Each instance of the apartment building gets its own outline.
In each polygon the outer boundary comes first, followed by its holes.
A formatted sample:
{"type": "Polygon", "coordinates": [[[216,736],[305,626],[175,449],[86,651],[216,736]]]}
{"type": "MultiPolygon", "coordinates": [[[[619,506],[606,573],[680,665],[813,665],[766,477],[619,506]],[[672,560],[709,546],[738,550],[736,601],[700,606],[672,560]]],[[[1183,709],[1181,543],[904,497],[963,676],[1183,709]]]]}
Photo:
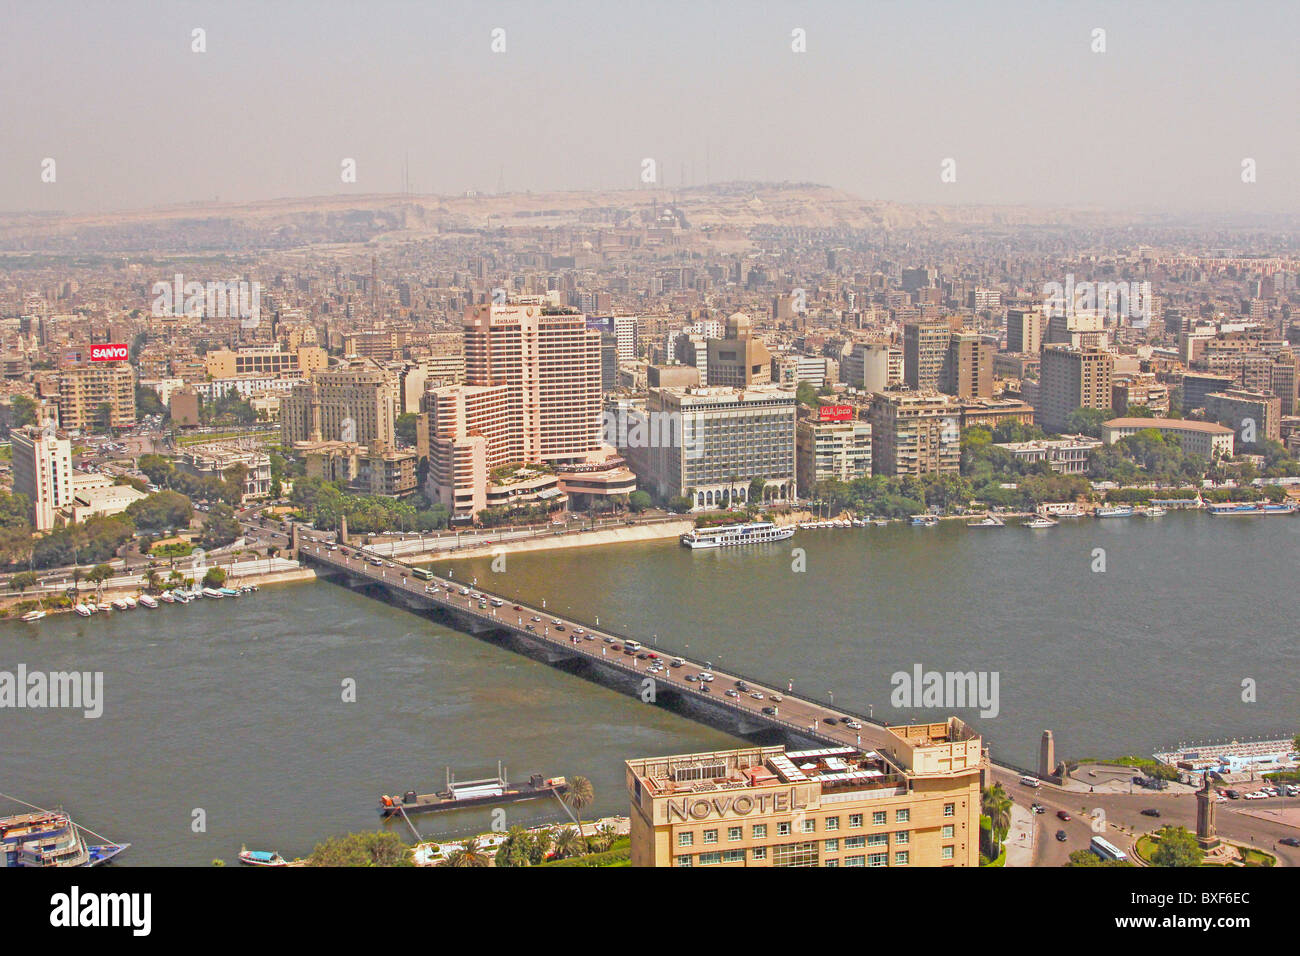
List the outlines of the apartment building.
{"type": "Polygon", "coordinates": [[[941,389],[952,331],[947,322],[909,322],[904,327],[904,382],[909,389],[941,389]]]}
{"type": "Polygon", "coordinates": [[[902,390],[874,394],[867,416],[872,430],[872,465],[874,474],[890,476],[917,475],[932,473],[957,473],[960,468],[960,406],[948,396],[933,390],[915,391],[902,390]]]}
{"type": "Polygon", "coordinates": [[[856,419],[845,421],[823,421],[813,418],[799,420],[796,429],[796,471],[798,487],[809,493],[818,482],[828,480],[847,482],[872,475],[872,429],[869,423],[856,419]]]}
{"type": "Polygon", "coordinates": [[[1206,395],[1206,416],[1232,429],[1243,443],[1257,443],[1265,440],[1280,441],[1280,424],[1282,413],[1282,399],[1275,395],[1241,389],[1231,389],[1221,392],[1212,392],[1206,395]]]}
{"type": "Polygon", "coordinates": [[[796,751],[774,746],[627,760],[626,781],[630,805],[632,866],[889,867],[975,867],[979,865],[980,778],[983,758],[981,738],[956,717],[945,722],[884,728],[889,744],[878,751],[832,746],[796,751]]]}
{"type": "Polygon", "coordinates": [[[93,362],[86,365],[62,369],[58,374],[59,427],[69,431],[88,431],[102,428],[106,425],[116,428],[129,428],[135,424],[134,370],[126,362],[93,362]]]}

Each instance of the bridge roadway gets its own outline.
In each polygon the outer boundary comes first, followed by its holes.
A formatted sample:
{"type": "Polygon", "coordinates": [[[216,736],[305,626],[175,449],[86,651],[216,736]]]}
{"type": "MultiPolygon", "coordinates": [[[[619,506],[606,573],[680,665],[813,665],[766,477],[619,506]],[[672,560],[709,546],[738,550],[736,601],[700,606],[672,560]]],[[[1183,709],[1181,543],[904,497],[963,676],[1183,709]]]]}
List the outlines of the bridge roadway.
{"type": "Polygon", "coordinates": [[[525,605],[475,586],[469,596],[458,593],[469,584],[437,576],[428,581],[415,576],[411,567],[383,557],[382,566],[371,563],[374,557],[349,546],[331,552],[328,545],[303,536],[300,540],[299,557],[347,575],[354,580],[380,585],[413,607],[437,607],[468,621],[471,632],[497,629],[507,631],[524,642],[546,650],[549,660],[582,659],[636,679],[639,693],[646,678],[653,680],[655,697],[668,690],[692,698],[736,720],[743,734],[770,726],[813,741],[893,752],[896,741],[877,721],[785,692],[720,668],[708,668],[715,678],[712,684],[684,679],[706,670],[703,663],[650,647],[641,648],[664,662],[664,669],[657,674],[649,674],[650,658],[641,659],[622,650],[626,637],[541,608],[525,605]],[[737,690],[737,681],[743,681],[750,689],[728,697],[726,690],[737,690]],[[845,726],[841,721],[847,715],[860,725],[860,730],[845,726]],[[484,595],[489,607],[480,609],[474,594],[484,595]],[[763,714],[763,707],[776,707],[777,715],[763,714]],[[669,666],[674,658],[686,661],[681,667],[669,666]],[[492,599],[504,601],[501,608],[492,607],[492,599]],[[762,693],[762,700],[748,696],[753,692],[762,693]],[[827,724],[827,717],[834,717],[837,723],[827,724]]]}

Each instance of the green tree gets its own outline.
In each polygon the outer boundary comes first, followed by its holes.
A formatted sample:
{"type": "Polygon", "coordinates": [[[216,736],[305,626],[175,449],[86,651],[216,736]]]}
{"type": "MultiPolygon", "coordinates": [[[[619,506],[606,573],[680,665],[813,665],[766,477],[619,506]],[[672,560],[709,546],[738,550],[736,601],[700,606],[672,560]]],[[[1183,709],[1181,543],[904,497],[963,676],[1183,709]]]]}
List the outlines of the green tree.
{"type": "Polygon", "coordinates": [[[589,779],[584,776],[575,776],[568,778],[568,788],[563,797],[566,804],[573,810],[578,817],[579,832],[582,833],[581,812],[595,801],[594,790],[589,779]]]}
{"type": "Polygon", "coordinates": [[[1203,859],[1203,852],[1197,842],[1196,836],[1182,826],[1166,826],[1161,830],[1159,843],[1152,856],[1152,864],[1159,867],[1192,867],[1199,866],[1203,859]]]}
{"type": "Polygon", "coordinates": [[[1072,434],[1082,434],[1097,438],[1101,437],[1101,427],[1104,422],[1114,417],[1112,410],[1108,408],[1100,409],[1081,407],[1076,409],[1067,416],[1065,427],[1065,431],[1072,434]]]}
{"type": "Polygon", "coordinates": [[[414,865],[410,849],[397,834],[389,832],[362,832],[331,838],[317,845],[307,859],[307,865],[315,867],[405,867],[414,865]]]}
{"type": "Polygon", "coordinates": [[[1010,828],[1012,801],[1000,783],[996,783],[982,794],[982,811],[990,820],[994,844],[991,856],[995,858],[1000,854],[1000,846],[1010,828]]]}
{"type": "Polygon", "coordinates": [[[26,571],[15,574],[10,578],[8,587],[12,590],[17,590],[21,597],[28,588],[35,587],[38,582],[38,577],[34,571],[26,571]]]}
{"type": "Polygon", "coordinates": [[[565,859],[580,855],[586,852],[586,842],[582,835],[573,827],[567,826],[560,829],[556,834],[554,840],[554,855],[556,859],[565,859]]]}
{"type": "Polygon", "coordinates": [[[199,545],[206,549],[214,549],[230,544],[240,536],[242,529],[231,507],[226,504],[218,504],[213,506],[204,521],[200,532],[199,545]]]}
{"type": "Polygon", "coordinates": [[[143,531],[161,531],[167,529],[188,527],[193,515],[193,508],[189,498],[177,492],[165,490],[150,495],[134,502],[126,509],[126,513],[133,519],[137,528],[143,531]]]}
{"type": "Polygon", "coordinates": [[[86,575],[86,579],[96,585],[97,599],[102,597],[103,584],[113,576],[113,570],[111,566],[107,564],[101,563],[95,565],[86,575]]]}
{"type": "Polygon", "coordinates": [[[206,571],[202,580],[203,586],[211,588],[219,588],[224,585],[227,577],[226,571],[219,567],[213,566],[206,571]]]}
{"type": "Polygon", "coordinates": [[[418,414],[407,412],[396,416],[394,428],[397,439],[402,443],[409,446],[417,445],[417,436],[418,414]]]}
{"type": "Polygon", "coordinates": [[[14,396],[10,403],[11,413],[11,427],[16,428],[28,426],[36,423],[36,416],[37,402],[29,396],[20,394],[14,396]]]}
{"type": "Polygon", "coordinates": [[[449,867],[488,867],[491,863],[491,859],[481,846],[477,837],[471,837],[460,847],[452,851],[439,865],[449,867]]]}
{"type": "Polygon", "coordinates": [[[646,492],[639,490],[631,493],[628,497],[628,504],[630,509],[635,513],[642,512],[651,506],[653,502],[651,496],[646,492]]]}

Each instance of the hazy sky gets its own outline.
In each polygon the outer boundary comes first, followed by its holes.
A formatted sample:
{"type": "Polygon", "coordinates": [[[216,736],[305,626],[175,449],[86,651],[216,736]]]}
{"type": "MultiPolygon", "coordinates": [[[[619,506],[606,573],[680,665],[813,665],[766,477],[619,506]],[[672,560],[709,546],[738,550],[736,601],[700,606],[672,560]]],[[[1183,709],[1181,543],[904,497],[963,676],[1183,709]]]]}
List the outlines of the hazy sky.
{"type": "Polygon", "coordinates": [[[863,0],[790,3],[647,0],[479,2],[184,2],[2,0],[0,9],[0,210],[106,210],[199,200],[400,191],[404,158],[418,192],[509,191],[638,186],[644,158],[655,159],[660,185],[743,179],[815,181],[870,198],[925,202],[1075,204],[1182,211],[1300,212],[1299,2],[890,2],[863,0]],[[1242,184],[1240,165],[1247,156],[1257,163],[1257,183],[1242,184]],[[341,183],[340,162],[356,159],[357,184],[341,183]],[[191,53],[191,30],[206,29],[207,52],[191,53]],[[956,159],[956,183],[940,182],[941,161],[956,159]],[[41,162],[56,159],[57,182],[41,183],[41,162]],[[807,53],[792,53],[791,31],[806,30],[807,53]],[[1106,29],[1106,53],[1091,52],[1093,28],[1106,29]],[[505,29],[506,52],[492,53],[492,30],[505,29]]]}

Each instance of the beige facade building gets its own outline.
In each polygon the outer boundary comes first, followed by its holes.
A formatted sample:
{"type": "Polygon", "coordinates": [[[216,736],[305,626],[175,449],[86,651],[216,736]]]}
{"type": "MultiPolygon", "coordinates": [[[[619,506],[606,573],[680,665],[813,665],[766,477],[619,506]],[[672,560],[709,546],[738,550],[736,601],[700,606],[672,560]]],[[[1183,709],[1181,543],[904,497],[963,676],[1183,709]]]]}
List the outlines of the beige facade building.
{"type": "Polygon", "coordinates": [[[1109,409],[1112,401],[1114,359],[1111,354],[1102,350],[1067,346],[1050,346],[1043,349],[1041,367],[1041,385],[1034,422],[1048,432],[1059,432],[1065,430],[1070,414],[1080,408],[1109,409]]]}
{"type": "Polygon", "coordinates": [[[632,866],[913,867],[976,867],[979,863],[980,780],[983,757],[981,738],[956,717],[947,722],[886,728],[888,747],[867,753],[851,747],[828,747],[789,752],[781,745],[627,761],[626,768],[631,824],[632,866]]]}
{"type": "Polygon", "coordinates": [[[857,419],[846,421],[824,421],[809,418],[799,421],[796,430],[796,466],[798,487],[804,490],[805,495],[810,494],[817,482],[828,480],[848,482],[861,477],[870,477],[872,473],[872,429],[869,423],[857,419]]]}
{"type": "Polygon", "coordinates": [[[709,386],[742,388],[772,383],[772,355],[761,340],[753,335],[751,319],[743,313],[735,313],[728,318],[725,338],[709,339],[707,345],[707,381],[709,386]]]}
{"type": "Polygon", "coordinates": [[[134,370],[126,362],[94,362],[86,365],[67,368],[59,372],[58,383],[59,426],[68,431],[90,431],[108,424],[115,428],[129,428],[135,424],[134,370]]]}
{"type": "Polygon", "coordinates": [[[213,379],[241,377],[308,377],[311,373],[328,368],[328,355],[324,349],[316,346],[303,346],[290,350],[281,350],[279,345],[268,347],[242,347],[237,350],[224,349],[207,353],[203,359],[206,374],[213,379]]]}
{"type": "Polygon", "coordinates": [[[285,444],[325,440],[353,442],[366,445],[379,440],[386,448],[395,445],[395,425],[398,391],[396,376],[370,362],[363,362],[355,365],[316,373],[309,384],[297,387],[282,399],[280,412],[282,436],[285,444]]]}
{"type": "Polygon", "coordinates": [[[1234,447],[1234,433],[1232,429],[1215,423],[1163,418],[1138,418],[1114,418],[1102,424],[1101,439],[1108,445],[1147,429],[1156,429],[1165,439],[1180,442],[1185,453],[1197,455],[1208,460],[1232,455],[1234,447]]]}
{"type": "Polygon", "coordinates": [[[872,465],[874,474],[890,476],[917,475],[932,473],[957,473],[960,468],[960,426],[961,406],[946,395],[932,390],[883,392],[873,395],[868,417],[872,430],[872,465]]]}
{"type": "Polygon", "coordinates": [[[75,492],[71,460],[71,443],[66,433],[31,426],[11,431],[13,493],[27,496],[29,503],[28,516],[36,530],[45,531],[53,529],[58,511],[71,505],[75,492]]]}

